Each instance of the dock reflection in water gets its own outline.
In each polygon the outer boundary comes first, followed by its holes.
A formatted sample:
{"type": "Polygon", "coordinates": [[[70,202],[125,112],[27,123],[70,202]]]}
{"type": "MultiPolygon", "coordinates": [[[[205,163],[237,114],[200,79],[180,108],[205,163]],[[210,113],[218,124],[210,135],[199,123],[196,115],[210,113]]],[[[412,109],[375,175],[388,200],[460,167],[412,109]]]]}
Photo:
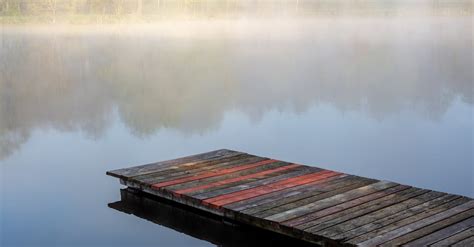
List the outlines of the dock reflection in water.
{"type": "Polygon", "coordinates": [[[228,247],[233,246],[302,246],[302,247],[315,245],[308,243],[277,234],[247,226],[239,225],[232,223],[225,222],[222,218],[202,212],[198,212],[193,209],[168,201],[130,189],[122,189],[120,192],[121,196],[121,200],[116,202],[110,203],[109,207],[122,212],[133,215],[191,236],[209,242],[218,246],[228,247]]]}

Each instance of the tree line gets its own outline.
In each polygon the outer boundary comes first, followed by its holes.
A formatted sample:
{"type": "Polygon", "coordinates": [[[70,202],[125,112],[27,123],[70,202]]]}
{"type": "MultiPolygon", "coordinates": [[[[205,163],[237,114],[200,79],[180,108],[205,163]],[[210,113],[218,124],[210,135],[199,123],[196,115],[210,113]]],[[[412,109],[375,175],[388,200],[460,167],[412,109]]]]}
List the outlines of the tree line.
{"type": "Polygon", "coordinates": [[[270,11],[274,12],[280,10],[289,11],[296,10],[313,11],[324,10],[330,8],[383,8],[414,7],[418,5],[429,5],[433,7],[459,7],[472,9],[472,3],[468,0],[430,0],[416,1],[370,0],[262,0],[0,0],[0,15],[4,16],[13,15],[49,15],[53,14],[74,15],[100,14],[107,15],[146,14],[154,15],[166,11],[188,11],[205,13],[234,11],[235,12],[270,11]]]}
{"type": "Polygon", "coordinates": [[[156,14],[163,10],[182,10],[205,11],[237,9],[242,9],[248,6],[253,8],[257,7],[261,7],[269,5],[292,5],[299,4],[300,0],[282,1],[271,1],[231,0],[0,0],[0,13],[3,15],[26,15],[63,14],[107,14],[111,15],[132,14],[156,14]]]}

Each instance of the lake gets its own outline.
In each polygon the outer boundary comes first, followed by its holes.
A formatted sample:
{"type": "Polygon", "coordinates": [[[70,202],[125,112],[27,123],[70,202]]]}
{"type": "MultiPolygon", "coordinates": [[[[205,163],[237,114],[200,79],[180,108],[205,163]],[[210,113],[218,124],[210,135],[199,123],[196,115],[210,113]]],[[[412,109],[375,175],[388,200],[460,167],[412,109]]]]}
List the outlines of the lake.
{"type": "Polygon", "coordinates": [[[373,15],[365,17],[333,16],[199,20],[164,21],[158,24],[95,26],[2,26],[0,40],[0,216],[1,246],[157,246],[214,246],[211,240],[188,234],[109,208],[108,204],[120,200],[120,187],[116,180],[105,175],[105,171],[224,148],[373,178],[389,180],[420,187],[474,197],[473,45],[472,15],[373,15]]]}

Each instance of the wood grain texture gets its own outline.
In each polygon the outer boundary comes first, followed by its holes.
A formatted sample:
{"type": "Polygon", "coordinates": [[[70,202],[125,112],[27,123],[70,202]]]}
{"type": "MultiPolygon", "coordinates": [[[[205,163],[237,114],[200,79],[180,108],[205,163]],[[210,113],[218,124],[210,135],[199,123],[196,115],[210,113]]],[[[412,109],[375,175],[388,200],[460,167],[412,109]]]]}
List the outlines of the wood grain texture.
{"type": "MultiPolygon", "coordinates": [[[[431,208],[425,209],[420,212],[416,212],[417,211],[416,207],[412,208],[407,211],[403,211],[399,213],[389,217],[387,221],[383,219],[370,223],[376,225],[376,229],[358,236],[346,242],[353,244],[358,244],[369,240],[378,236],[380,236],[396,229],[401,228],[410,224],[418,221],[422,221],[428,217],[444,211],[462,204],[468,201],[464,198],[458,198],[456,199],[442,204],[442,205],[431,208]],[[415,214],[413,215],[409,212],[413,210],[415,214]]],[[[370,225],[364,227],[370,227],[370,225]]],[[[421,207],[424,205],[420,205],[421,207]]]]}
{"type": "Polygon", "coordinates": [[[429,217],[422,219],[424,220],[414,222],[408,225],[395,229],[394,230],[378,236],[369,240],[359,244],[361,246],[369,246],[387,244],[392,243],[392,239],[395,242],[399,242],[394,239],[410,233],[422,228],[430,225],[447,218],[450,218],[462,212],[466,211],[470,209],[474,206],[474,201],[470,201],[468,202],[450,209],[429,217]]]}
{"type": "Polygon", "coordinates": [[[162,170],[166,169],[174,165],[184,164],[185,163],[202,162],[207,160],[211,160],[219,158],[235,156],[243,153],[235,151],[224,149],[213,151],[190,156],[164,161],[128,168],[120,169],[107,172],[107,175],[113,176],[119,178],[128,178],[132,176],[137,176],[162,170]]]}
{"type": "Polygon", "coordinates": [[[251,208],[256,208],[257,206],[259,210],[264,210],[265,206],[271,204],[269,203],[278,202],[283,203],[279,205],[285,204],[293,200],[297,200],[314,195],[326,192],[328,185],[340,182],[343,179],[349,176],[345,174],[340,174],[338,175],[319,180],[306,184],[294,187],[288,188],[283,190],[270,193],[246,200],[233,203],[225,206],[226,208],[238,211],[251,210],[251,208]]]}
{"type": "Polygon", "coordinates": [[[455,247],[472,247],[474,242],[474,236],[467,238],[462,240],[458,242],[453,244],[452,246],[455,247]]]}
{"type": "Polygon", "coordinates": [[[198,194],[203,193],[209,190],[217,188],[222,188],[223,185],[228,185],[230,184],[235,185],[248,182],[249,181],[258,179],[266,177],[266,175],[277,174],[277,172],[283,171],[294,168],[300,166],[295,164],[289,164],[281,162],[277,162],[267,165],[254,168],[236,172],[229,174],[218,176],[219,180],[209,181],[205,183],[195,184],[191,187],[183,188],[182,187],[178,189],[167,187],[169,189],[179,193],[192,195],[193,194],[198,194]]]}
{"type": "Polygon", "coordinates": [[[193,197],[204,200],[206,199],[215,197],[232,193],[246,190],[257,187],[262,186],[280,181],[290,178],[303,175],[320,171],[321,169],[314,168],[301,166],[291,170],[274,177],[271,177],[255,181],[240,185],[214,190],[207,192],[195,195],[193,197]]]}
{"type": "MultiPolygon", "coordinates": [[[[262,171],[272,169],[277,167],[290,165],[288,164],[290,163],[278,161],[280,162],[275,162],[267,165],[244,170],[229,174],[202,179],[197,180],[195,181],[191,181],[179,184],[168,186],[166,188],[173,191],[182,190],[199,186],[232,178],[240,176],[244,176],[250,174],[256,173],[262,171]]],[[[241,163],[252,163],[261,161],[266,159],[259,157],[252,157],[245,160],[241,163]]]]}
{"type": "Polygon", "coordinates": [[[381,181],[303,165],[286,162],[235,151],[222,149],[196,155],[129,168],[107,171],[108,175],[119,178],[121,183],[129,187],[220,216],[320,245],[334,246],[338,245],[353,246],[392,246],[396,245],[419,246],[427,245],[438,246],[474,246],[474,201],[470,198],[417,188],[386,181],[381,181]]]}
{"type": "Polygon", "coordinates": [[[301,204],[309,203],[316,200],[321,199],[332,196],[336,188],[341,190],[349,187],[350,186],[357,186],[357,184],[369,183],[372,180],[365,180],[355,176],[349,176],[345,175],[342,179],[330,180],[325,183],[321,184],[317,184],[307,189],[303,189],[293,193],[291,193],[283,198],[278,198],[278,200],[273,200],[258,204],[258,207],[250,207],[242,209],[241,212],[248,214],[255,215],[259,213],[259,217],[265,217],[278,212],[285,211],[284,205],[297,202],[301,204]]]}
{"type": "Polygon", "coordinates": [[[323,193],[318,193],[317,195],[306,198],[289,203],[276,207],[272,207],[270,210],[260,211],[252,215],[263,218],[269,217],[273,215],[279,214],[294,209],[329,198],[346,192],[351,190],[366,186],[367,185],[376,182],[372,180],[359,180],[361,181],[356,181],[341,187],[336,188],[330,191],[323,193]]]}
{"type": "Polygon", "coordinates": [[[441,240],[435,243],[431,244],[431,246],[435,247],[439,247],[448,246],[455,244],[471,237],[474,237],[474,226],[463,231],[457,232],[452,235],[441,240]]]}
{"type": "Polygon", "coordinates": [[[474,208],[454,215],[450,215],[443,219],[415,230],[414,229],[408,233],[405,234],[382,244],[381,246],[386,246],[404,245],[411,241],[413,241],[422,238],[439,230],[450,226],[453,224],[457,224],[462,221],[471,217],[474,216],[474,208]]]}
{"type": "Polygon", "coordinates": [[[356,241],[360,241],[365,238],[363,236],[367,237],[372,231],[383,228],[385,226],[394,225],[395,223],[412,216],[425,211],[434,210],[438,206],[445,204],[446,202],[454,200],[457,196],[450,195],[446,195],[428,201],[398,212],[394,212],[394,213],[388,216],[354,228],[346,232],[337,235],[338,238],[344,238],[347,242],[356,241]]]}
{"type": "Polygon", "coordinates": [[[165,170],[157,172],[148,173],[144,175],[130,177],[134,180],[139,183],[146,184],[155,184],[185,177],[202,172],[209,171],[219,171],[226,168],[240,166],[260,162],[269,162],[269,159],[262,158],[258,157],[254,157],[246,155],[238,155],[231,157],[227,157],[220,159],[215,159],[210,161],[200,162],[187,163],[179,165],[173,166],[165,170]]]}
{"type": "Polygon", "coordinates": [[[281,222],[304,215],[342,203],[346,201],[354,199],[377,191],[396,186],[398,184],[390,182],[382,181],[376,183],[365,186],[340,194],[318,201],[314,202],[285,211],[277,214],[266,217],[266,219],[273,221],[281,222]]]}
{"type": "Polygon", "coordinates": [[[152,184],[153,189],[154,188],[159,188],[167,186],[172,185],[178,184],[190,181],[193,181],[201,179],[227,174],[239,171],[256,167],[261,166],[275,162],[275,160],[263,160],[265,161],[261,161],[254,163],[248,164],[240,166],[236,166],[229,168],[220,169],[220,170],[200,172],[196,174],[178,178],[179,179],[168,180],[168,181],[152,184]]]}
{"type": "Polygon", "coordinates": [[[309,231],[319,231],[349,220],[356,218],[369,213],[374,212],[388,206],[396,204],[428,192],[427,190],[424,190],[413,188],[406,190],[392,194],[382,198],[374,200],[370,202],[362,204],[357,207],[347,209],[337,213],[332,214],[322,217],[318,219],[313,219],[300,225],[292,226],[298,229],[309,231]]]}
{"type": "Polygon", "coordinates": [[[360,205],[386,196],[410,188],[410,186],[400,185],[391,188],[374,193],[352,200],[339,204],[335,206],[331,207],[305,215],[306,216],[293,219],[284,222],[282,223],[288,226],[294,226],[299,225],[305,222],[312,221],[319,218],[345,210],[350,208],[355,207],[360,205]]]}
{"type": "Polygon", "coordinates": [[[332,237],[338,239],[352,238],[354,234],[358,234],[358,232],[354,232],[350,230],[363,226],[377,220],[384,220],[388,218],[394,214],[401,212],[413,207],[442,196],[441,192],[430,192],[414,198],[410,199],[398,204],[393,205],[371,213],[362,216],[326,229],[317,233],[319,233],[325,236],[332,237]]]}
{"type": "Polygon", "coordinates": [[[266,194],[276,191],[282,190],[286,188],[294,187],[300,185],[309,183],[333,176],[338,175],[338,173],[330,171],[322,171],[318,172],[290,178],[280,181],[262,186],[257,187],[243,191],[236,192],[211,198],[204,201],[220,206],[247,199],[255,197],[259,195],[266,194]]]}
{"type": "MultiPolygon", "coordinates": [[[[407,243],[405,246],[411,246],[413,247],[418,246],[422,246],[430,245],[434,243],[438,242],[443,239],[452,234],[457,234],[457,233],[465,231],[470,228],[474,227],[474,217],[467,216],[471,218],[469,218],[465,220],[446,227],[440,227],[439,228],[440,224],[438,224],[438,229],[441,229],[435,232],[415,240],[407,243]]],[[[430,226],[433,227],[434,225],[430,226]]]]}

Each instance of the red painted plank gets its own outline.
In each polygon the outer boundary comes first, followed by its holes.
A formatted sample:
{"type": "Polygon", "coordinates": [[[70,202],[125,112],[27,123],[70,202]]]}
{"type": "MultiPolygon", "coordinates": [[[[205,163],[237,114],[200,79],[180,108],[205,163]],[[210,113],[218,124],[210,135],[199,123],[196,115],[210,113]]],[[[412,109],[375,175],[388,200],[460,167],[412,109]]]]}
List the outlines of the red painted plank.
{"type": "Polygon", "coordinates": [[[318,174],[310,174],[311,176],[307,175],[293,178],[282,181],[279,181],[282,183],[278,183],[261,186],[248,191],[243,191],[238,195],[234,195],[222,198],[215,200],[211,200],[215,198],[208,199],[214,204],[220,206],[250,198],[261,195],[289,188],[314,182],[324,178],[326,178],[337,175],[339,174],[333,174],[333,171],[323,171],[318,174]],[[227,202],[221,205],[220,203],[225,200],[227,202]]]}
{"type": "Polygon", "coordinates": [[[280,186],[297,181],[302,181],[302,180],[314,177],[318,177],[329,172],[331,172],[327,170],[324,170],[320,171],[307,174],[289,178],[276,182],[270,184],[264,185],[249,189],[235,192],[211,198],[206,199],[206,201],[211,202],[219,201],[220,200],[234,197],[249,193],[252,193],[253,191],[261,189],[261,188],[274,187],[280,186]]]}
{"type": "Polygon", "coordinates": [[[262,186],[251,191],[247,191],[239,195],[235,195],[230,198],[226,198],[212,201],[213,204],[220,206],[251,198],[261,195],[273,192],[282,190],[284,189],[306,184],[326,178],[337,175],[332,172],[325,172],[324,174],[320,174],[307,178],[302,178],[296,181],[285,181],[285,183],[279,184],[273,184],[262,186]]]}
{"type": "Polygon", "coordinates": [[[276,162],[276,160],[270,159],[271,160],[267,160],[241,166],[229,168],[220,170],[207,172],[203,172],[190,176],[177,179],[160,183],[154,184],[153,183],[152,188],[158,189],[162,187],[173,185],[205,178],[213,177],[231,173],[243,170],[265,165],[271,163],[276,162]]]}
{"type": "Polygon", "coordinates": [[[261,186],[251,189],[228,194],[208,199],[203,202],[212,204],[215,206],[221,206],[243,200],[255,197],[261,195],[289,188],[300,185],[309,183],[326,178],[333,176],[339,175],[341,173],[325,170],[327,171],[323,171],[315,173],[292,178],[272,184],[261,186]]]}
{"type": "Polygon", "coordinates": [[[322,170],[322,171],[315,172],[307,174],[289,178],[269,184],[264,185],[245,190],[235,192],[206,199],[206,201],[207,201],[211,202],[233,197],[239,195],[250,193],[255,190],[270,186],[274,187],[275,186],[279,186],[296,181],[300,181],[303,179],[305,179],[313,177],[318,177],[331,171],[326,170],[322,170]]]}
{"type": "Polygon", "coordinates": [[[265,175],[273,173],[290,169],[300,166],[301,165],[294,164],[291,164],[281,167],[256,173],[238,177],[224,180],[211,183],[202,185],[200,186],[189,188],[175,191],[175,192],[180,194],[184,194],[200,190],[209,188],[223,185],[248,179],[261,177],[265,175]]]}

